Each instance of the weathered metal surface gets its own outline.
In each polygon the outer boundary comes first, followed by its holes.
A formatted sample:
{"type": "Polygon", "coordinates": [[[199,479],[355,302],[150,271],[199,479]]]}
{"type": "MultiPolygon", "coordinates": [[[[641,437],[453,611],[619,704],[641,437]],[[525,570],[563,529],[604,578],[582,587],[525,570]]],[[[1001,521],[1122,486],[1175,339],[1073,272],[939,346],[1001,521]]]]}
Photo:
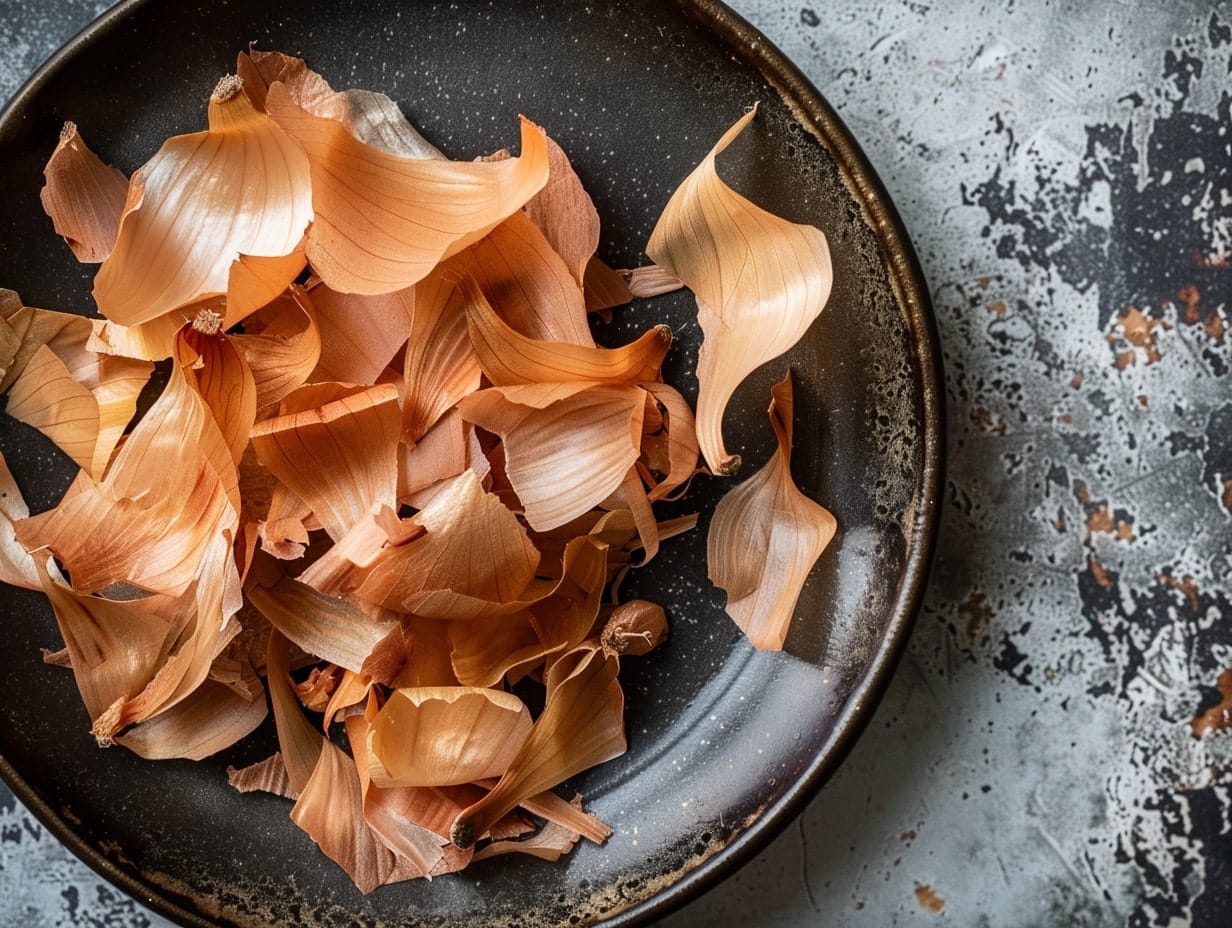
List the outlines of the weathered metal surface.
{"type": "MultiPolygon", "coordinates": [[[[874,721],[840,772],[792,829],[747,868],[665,923],[672,925],[810,925],[1223,926],[1232,922],[1232,734],[1225,730],[1232,679],[1232,498],[1232,391],[1227,258],[1232,246],[1228,96],[1232,9],[1228,3],[928,2],[794,3],[742,0],[733,4],[795,60],[847,121],[889,189],[915,241],[931,285],[947,364],[950,448],[946,509],[934,582],[909,653],[874,721]]],[[[19,809],[0,806],[0,921],[34,925],[145,925],[147,918],[69,859],[19,809]]],[[[14,84],[42,53],[23,54],[0,75],[14,84]]],[[[23,23],[17,27],[48,51],[60,40],[23,23]]]]}

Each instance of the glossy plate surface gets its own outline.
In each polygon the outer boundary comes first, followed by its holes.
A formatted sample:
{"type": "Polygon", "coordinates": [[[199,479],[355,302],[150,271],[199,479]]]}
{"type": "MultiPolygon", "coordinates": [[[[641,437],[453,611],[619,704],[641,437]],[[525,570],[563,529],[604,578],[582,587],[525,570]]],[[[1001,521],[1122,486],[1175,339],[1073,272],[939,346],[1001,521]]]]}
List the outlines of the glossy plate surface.
{"type": "MultiPolygon", "coordinates": [[[[207,762],[148,763],[122,750],[96,750],[70,673],[43,665],[40,649],[60,646],[54,620],[41,596],[5,588],[0,593],[0,770],[22,800],[86,862],[142,900],[186,925],[570,925],[605,918],[622,925],[645,922],[735,869],[788,822],[836,766],[872,710],[906,638],[922,589],[935,528],[942,436],[939,362],[924,283],[897,217],[856,146],[823,100],[766,41],[717,2],[624,0],[596,3],[508,0],[486,3],[147,0],[122,4],[72,42],[24,88],[0,121],[0,285],[19,290],[28,305],[87,312],[93,268],[77,264],[40,209],[41,170],[65,119],[73,119],[103,158],[131,173],[170,135],[204,127],[204,100],[248,43],[301,55],[336,86],[389,92],[426,136],[453,157],[466,158],[517,142],[517,113],[531,116],[562,144],[592,194],[606,227],[599,254],[616,267],[643,264],[642,248],[669,194],[730,124],[756,102],[759,117],[719,163],[728,182],[767,208],[827,232],[837,276],[830,304],[802,344],[746,381],[728,412],[726,435],[749,473],[768,458],[774,442],[765,413],[770,386],[791,363],[797,390],[794,470],[799,486],[837,514],[840,530],[805,589],[785,654],[756,653],[743,641],[706,578],[704,532],[725,483],[703,480],[669,514],[701,510],[699,530],[668,543],[658,559],[628,580],[623,591],[663,602],[673,625],[668,644],[646,658],[624,662],[629,752],[573,782],[615,833],[604,847],[583,844],[560,864],[504,857],[437,881],[400,884],[363,897],[290,821],[284,800],[230,791],[223,771],[263,758],[274,748],[272,726],[207,762]]],[[[692,400],[699,335],[690,295],[677,294],[621,311],[596,337],[613,344],[657,321],[671,324],[679,337],[664,374],[692,400]]],[[[73,474],[61,455],[37,433],[0,415],[0,446],[35,512],[54,505],[73,474]]]]}

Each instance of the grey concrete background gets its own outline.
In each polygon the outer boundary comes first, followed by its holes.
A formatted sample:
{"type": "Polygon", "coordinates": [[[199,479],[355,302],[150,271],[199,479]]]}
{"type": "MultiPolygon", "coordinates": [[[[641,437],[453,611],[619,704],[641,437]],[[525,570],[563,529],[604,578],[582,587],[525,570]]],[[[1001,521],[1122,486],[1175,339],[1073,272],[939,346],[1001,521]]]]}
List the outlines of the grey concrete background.
{"type": "MultiPolygon", "coordinates": [[[[841,113],[877,168],[916,243],[933,293],[947,368],[950,461],[939,559],[910,650],[869,730],[834,780],[779,840],[731,880],[665,922],[668,926],[854,926],[1226,926],[1232,923],[1232,737],[1225,708],[1232,707],[1232,353],[1228,333],[1232,241],[1232,9],[1227,2],[1146,3],[1010,0],[781,2],[737,0],[731,4],[793,58],[841,113]]],[[[0,926],[134,928],[167,924],[91,875],[0,787],[0,926]]],[[[0,1],[0,99],[5,99],[51,50],[107,5],[88,0],[0,1]]]]}

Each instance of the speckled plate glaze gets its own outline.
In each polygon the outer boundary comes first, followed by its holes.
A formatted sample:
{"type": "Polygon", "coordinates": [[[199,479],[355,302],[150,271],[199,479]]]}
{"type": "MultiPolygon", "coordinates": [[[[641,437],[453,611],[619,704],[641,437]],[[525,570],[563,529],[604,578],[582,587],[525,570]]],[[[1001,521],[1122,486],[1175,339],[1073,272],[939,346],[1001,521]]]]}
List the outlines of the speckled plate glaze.
{"type": "MultiPolygon", "coordinates": [[[[730,873],[786,825],[835,768],[867,719],[904,645],[923,586],[935,528],[942,440],[939,360],[925,287],[909,242],[882,188],[836,115],[781,54],[722,4],[701,0],[608,0],[598,3],[510,0],[495,2],[135,0],[121,4],[77,37],[27,84],[0,121],[0,285],[17,289],[30,305],[87,312],[93,268],[78,266],[39,208],[40,171],[64,120],[72,118],[103,157],[129,172],[151,155],[166,135],[202,128],[208,92],[249,43],[302,55],[337,86],[388,91],[428,137],[453,156],[466,158],[516,142],[518,111],[540,122],[570,153],[606,224],[600,254],[616,266],[633,266],[670,193],[728,125],[756,101],[759,118],[719,164],[729,182],[770,209],[825,230],[835,256],[836,285],[823,318],[792,354],[749,378],[728,413],[727,435],[750,469],[766,461],[774,442],[765,414],[769,385],[792,365],[798,395],[794,471],[801,487],[836,513],[841,531],[805,588],[785,654],[756,653],[743,641],[706,578],[704,532],[725,483],[701,480],[676,512],[702,511],[701,525],[628,580],[624,591],[662,601],[673,621],[670,642],[649,657],[625,662],[629,753],[571,783],[615,832],[604,847],[584,844],[559,864],[505,857],[446,878],[385,888],[365,897],[291,824],[284,800],[231,792],[223,771],[267,756],[275,744],[271,727],[207,762],[148,763],[122,750],[97,750],[69,673],[43,665],[39,649],[59,646],[54,621],[41,596],[5,588],[0,596],[0,773],[53,832],[103,875],[167,916],[191,926],[509,925],[644,924],[730,873]]],[[[623,311],[596,336],[612,344],[656,321],[670,322],[679,335],[665,375],[692,398],[699,335],[687,293],[623,311]]],[[[53,505],[73,474],[41,435],[0,416],[0,444],[35,512],[53,505]]]]}

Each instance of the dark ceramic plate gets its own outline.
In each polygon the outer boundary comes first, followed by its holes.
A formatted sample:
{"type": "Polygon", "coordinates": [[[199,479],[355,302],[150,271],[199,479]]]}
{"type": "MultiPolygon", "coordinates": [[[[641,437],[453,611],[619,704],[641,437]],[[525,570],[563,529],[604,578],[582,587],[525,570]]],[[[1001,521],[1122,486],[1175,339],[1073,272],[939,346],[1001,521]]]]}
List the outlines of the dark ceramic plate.
{"type": "MultiPolygon", "coordinates": [[[[768,389],[790,361],[797,378],[795,470],[800,486],[835,512],[841,529],[805,588],[785,654],[754,653],[724,614],[722,596],[706,581],[705,534],[720,482],[700,481],[680,511],[702,510],[699,530],[675,541],[625,588],[665,604],[673,624],[666,647],[626,666],[628,754],[577,779],[593,810],[615,829],[604,847],[584,844],[560,864],[504,857],[444,879],[387,887],[364,898],[290,821],[284,800],[230,791],[223,770],[265,757],[275,744],[269,728],[208,762],[148,763],[120,749],[96,750],[70,674],[41,664],[40,649],[58,646],[54,621],[41,596],[5,588],[0,596],[0,773],[51,830],[105,877],[184,925],[568,925],[606,918],[619,925],[646,923],[732,871],[786,825],[835,768],[867,719],[905,642],[923,586],[935,525],[941,450],[939,361],[923,278],[894,210],[853,140],[820,96],[766,40],[719,3],[696,0],[433,2],[338,0],[135,0],[121,4],[80,35],[27,84],[0,122],[0,285],[18,290],[29,305],[88,311],[92,268],[77,265],[39,208],[41,168],[65,119],[77,121],[93,148],[128,172],[150,156],[165,136],[203,127],[205,97],[249,42],[301,55],[335,84],[388,91],[429,138],[458,158],[516,143],[516,114],[524,111],[562,142],[594,197],[606,228],[600,254],[616,266],[634,266],[665,199],[728,125],[756,101],[760,116],[720,163],[728,180],[762,205],[825,230],[835,258],[835,293],[819,322],[791,355],[750,377],[727,413],[729,443],[751,468],[769,456],[768,389]]],[[[59,454],[35,432],[0,416],[0,445],[35,511],[52,506],[72,475],[59,454]]],[[[669,321],[679,334],[667,376],[692,398],[698,335],[687,294],[677,294],[598,329],[601,340],[618,341],[653,321],[669,321]]]]}

